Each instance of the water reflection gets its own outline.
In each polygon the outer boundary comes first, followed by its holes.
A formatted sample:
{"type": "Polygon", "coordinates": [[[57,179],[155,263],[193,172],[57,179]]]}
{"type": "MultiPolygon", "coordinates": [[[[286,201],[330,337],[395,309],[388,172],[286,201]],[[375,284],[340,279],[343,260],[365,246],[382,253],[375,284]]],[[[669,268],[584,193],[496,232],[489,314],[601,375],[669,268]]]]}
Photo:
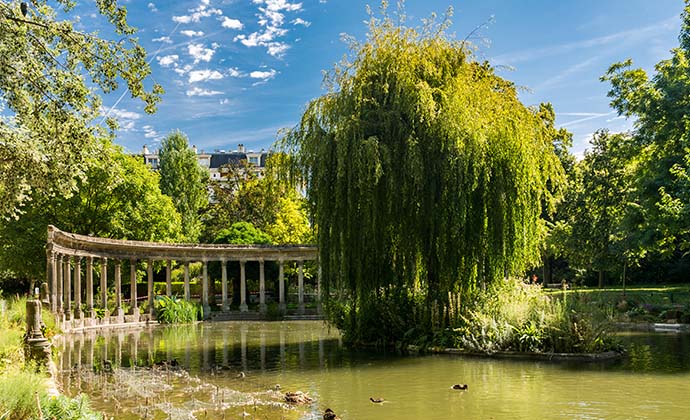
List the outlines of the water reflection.
{"type": "Polygon", "coordinates": [[[76,334],[64,337],[59,362],[62,384],[69,393],[87,392],[98,409],[118,418],[268,418],[318,419],[327,407],[333,408],[343,419],[366,419],[383,417],[399,419],[498,418],[528,419],[537,418],[684,418],[690,407],[690,335],[625,335],[622,339],[629,343],[630,353],[628,359],[608,364],[566,364],[545,362],[480,359],[445,356],[405,357],[393,354],[349,351],[343,348],[339,335],[317,322],[230,322],[185,326],[154,327],[136,332],[118,331],[76,334]],[[316,400],[313,405],[296,407],[284,404],[283,391],[306,391],[316,400]],[[453,383],[469,383],[469,392],[460,392],[449,389],[453,383]],[[384,397],[387,403],[376,405],[368,402],[371,395],[384,397]],[[282,386],[281,392],[275,390],[276,383],[282,386]]]}

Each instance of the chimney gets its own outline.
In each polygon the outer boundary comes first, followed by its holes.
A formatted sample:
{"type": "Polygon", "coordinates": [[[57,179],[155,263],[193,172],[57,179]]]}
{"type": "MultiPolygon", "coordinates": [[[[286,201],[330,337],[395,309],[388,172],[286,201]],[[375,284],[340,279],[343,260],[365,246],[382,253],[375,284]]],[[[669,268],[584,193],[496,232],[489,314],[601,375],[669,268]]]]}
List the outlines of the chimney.
{"type": "Polygon", "coordinates": [[[192,149],[195,154],[197,154],[197,149],[196,145],[194,145],[193,144],[192,149]]]}
{"type": "Polygon", "coordinates": [[[238,144],[238,152],[243,153],[245,153],[245,148],[243,144],[238,144]]]}
{"type": "Polygon", "coordinates": [[[147,145],[143,145],[143,154],[146,155],[150,154],[149,149],[148,150],[147,145]]]}

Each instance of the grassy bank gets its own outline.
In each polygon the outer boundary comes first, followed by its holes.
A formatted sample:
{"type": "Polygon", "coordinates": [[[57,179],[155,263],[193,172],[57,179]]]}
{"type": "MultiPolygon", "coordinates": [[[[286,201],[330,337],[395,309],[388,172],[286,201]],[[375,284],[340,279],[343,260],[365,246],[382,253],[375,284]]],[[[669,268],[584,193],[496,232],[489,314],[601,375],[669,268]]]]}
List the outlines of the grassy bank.
{"type": "MultiPolygon", "coordinates": [[[[63,396],[50,396],[48,392],[47,373],[41,368],[25,360],[23,346],[23,337],[25,333],[26,298],[12,297],[5,301],[4,308],[0,312],[0,420],[41,419],[102,419],[101,415],[92,411],[85,397],[81,396],[74,399],[63,396]]],[[[43,320],[45,325],[44,334],[49,338],[56,333],[54,318],[49,311],[43,311],[43,320]]]]}
{"type": "Polygon", "coordinates": [[[571,299],[577,299],[598,310],[607,312],[612,320],[618,322],[647,322],[660,323],[667,322],[690,323],[690,285],[682,284],[683,285],[650,286],[616,287],[611,287],[599,289],[593,288],[581,288],[565,291],[550,291],[550,295],[556,297],[564,295],[571,299]]]}
{"type": "Polygon", "coordinates": [[[355,309],[351,306],[333,304],[328,308],[329,318],[344,334],[344,339],[352,345],[379,346],[405,348],[411,344],[420,348],[431,347],[455,348],[473,352],[489,353],[503,351],[558,353],[598,353],[621,348],[608,332],[611,320],[610,311],[589,304],[585,297],[574,294],[555,294],[544,291],[541,287],[526,284],[516,279],[497,282],[483,290],[449,296],[447,304],[439,305],[433,301],[432,322],[424,322],[423,314],[427,312],[427,302],[416,300],[408,295],[384,295],[375,303],[355,309]],[[354,318],[360,320],[356,326],[349,321],[354,318]],[[351,317],[353,309],[359,312],[357,317],[351,317]]]}

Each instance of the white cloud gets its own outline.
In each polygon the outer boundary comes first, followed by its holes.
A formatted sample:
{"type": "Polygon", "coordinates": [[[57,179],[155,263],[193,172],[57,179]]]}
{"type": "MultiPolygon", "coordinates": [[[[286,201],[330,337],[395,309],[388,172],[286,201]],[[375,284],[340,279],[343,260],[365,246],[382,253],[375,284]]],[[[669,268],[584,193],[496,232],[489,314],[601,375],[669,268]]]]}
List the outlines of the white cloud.
{"type": "Polygon", "coordinates": [[[312,22],[306,21],[300,18],[295,18],[297,19],[294,19],[290,22],[294,25],[302,25],[306,27],[308,27],[312,24],[310,23],[312,22]]]}
{"type": "Polygon", "coordinates": [[[215,80],[223,79],[223,75],[219,72],[215,70],[197,70],[189,72],[189,83],[200,82],[198,81],[215,80]]]}
{"type": "Polygon", "coordinates": [[[195,64],[201,61],[209,62],[215,53],[214,49],[205,48],[204,44],[195,44],[193,43],[188,45],[188,52],[194,59],[195,64]]]}
{"type": "Polygon", "coordinates": [[[187,89],[186,95],[189,96],[211,96],[223,94],[223,92],[218,91],[208,90],[197,87],[193,87],[192,89],[188,90],[187,89]]]}
{"type": "Polygon", "coordinates": [[[169,55],[161,57],[157,57],[157,58],[159,65],[163,66],[164,67],[168,67],[172,65],[176,65],[177,62],[180,56],[172,54],[174,55],[169,55]]]}
{"type": "Polygon", "coordinates": [[[225,28],[239,30],[243,29],[244,25],[242,24],[240,20],[230,18],[226,16],[225,15],[222,19],[222,26],[225,28]]]}
{"type": "Polygon", "coordinates": [[[229,103],[229,99],[225,98],[224,98],[219,101],[220,106],[221,105],[224,105],[229,103]]]}
{"type": "Polygon", "coordinates": [[[253,71],[249,74],[250,78],[267,80],[273,78],[277,73],[275,69],[271,69],[270,71],[253,71]]]}
{"type": "Polygon", "coordinates": [[[606,113],[592,113],[588,115],[578,119],[570,121],[566,123],[560,124],[557,126],[562,127],[566,127],[571,126],[578,125],[584,122],[600,118],[608,117],[615,114],[617,111],[611,111],[606,113]]]}
{"type": "Polygon", "coordinates": [[[158,10],[155,4],[151,2],[149,2],[147,6],[151,12],[158,12],[158,10]]]}
{"type": "Polygon", "coordinates": [[[187,64],[186,66],[180,67],[175,68],[174,70],[178,75],[182,76],[189,72],[190,72],[193,67],[192,65],[187,64]]]}
{"type": "Polygon", "coordinates": [[[155,138],[159,137],[159,135],[155,129],[151,126],[149,125],[144,125],[142,128],[144,132],[144,137],[147,138],[155,138]]]}
{"type": "Polygon", "coordinates": [[[238,69],[236,68],[230,68],[228,71],[228,75],[231,77],[241,77],[242,75],[238,69]]]}
{"type": "Polygon", "coordinates": [[[163,36],[158,38],[152,39],[153,42],[158,42],[167,43],[169,44],[173,42],[170,37],[166,36],[163,36]]]}
{"type": "Polygon", "coordinates": [[[189,37],[202,36],[204,35],[204,32],[202,31],[187,30],[183,30],[179,32],[181,33],[181,34],[189,37]]]}
{"type": "MultiPolygon", "coordinates": [[[[252,0],[254,4],[262,5],[258,9],[258,24],[264,28],[262,31],[254,32],[248,35],[244,34],[240,34],[234,38],[234,42],[240,42],[247,47],[252,47],[261,46],[266,48],[268,54],[278,58],[282,57],[289,48],[287,43],[276,41],[276,39],[287,34],[288,30],[283,28],[286,12],[296,12],[302,10],[302,3],[291,3],[286,0],[252,0]]],[[[300,25],[309,26],[310,23],[300,18],[296,18],[290,22],[294,25],[300,25]]]]}
{"type": "Polygon", "coordinates": [[[121,109],[116,108],[112,108],[108,114],[113,117],[118,119],[129,120],[136,120],[141,118],[141,114],[133,111],[129,111],[121,109]]]}
{"type": "Polygon", "coordinates": [[[280,42],[272,42],[267,44],[267,51],[269,55],[276,57],[282,57],[285,53],[290,47],[288,44],[280,42]]]}
{"type": "Polygon", "coordinates": [[[142,117],[142,114],[132,111],[116,108],[112,108],[108,110],[102,108],[101,113],[117,120],[118,122],[120,132],[121,131],[133,131],[136,125],[136,121],[142,117]]]}
{"type": "Polygon", "coordinates": [[[209,8],[210,1],[206,0],[202,0],[198,7],[187,10],[191,13],[189,15],[173,16],[172,20],[177,23],[185,24],[195,22],[193,23],[197,23],[203,18],[208,17],[214,15],[221,15],[223,14],[222,10],[213,8],[209,8]]]}

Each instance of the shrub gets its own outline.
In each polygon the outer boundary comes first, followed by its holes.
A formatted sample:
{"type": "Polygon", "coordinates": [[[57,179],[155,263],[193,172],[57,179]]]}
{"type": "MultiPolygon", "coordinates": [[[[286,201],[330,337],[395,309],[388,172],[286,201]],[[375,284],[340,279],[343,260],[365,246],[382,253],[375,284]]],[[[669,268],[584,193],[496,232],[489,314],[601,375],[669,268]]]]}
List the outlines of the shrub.
{"type": "Polygon", "coordinates": [[[201,309],[199,305],[179,298],[176,296],[171,297],[163,296],[156,296],[156,306],[157,320],[161,323],[167,323],[171,324],[176,323],[187,323],[197,321],[201,314],[201,309]]]}

